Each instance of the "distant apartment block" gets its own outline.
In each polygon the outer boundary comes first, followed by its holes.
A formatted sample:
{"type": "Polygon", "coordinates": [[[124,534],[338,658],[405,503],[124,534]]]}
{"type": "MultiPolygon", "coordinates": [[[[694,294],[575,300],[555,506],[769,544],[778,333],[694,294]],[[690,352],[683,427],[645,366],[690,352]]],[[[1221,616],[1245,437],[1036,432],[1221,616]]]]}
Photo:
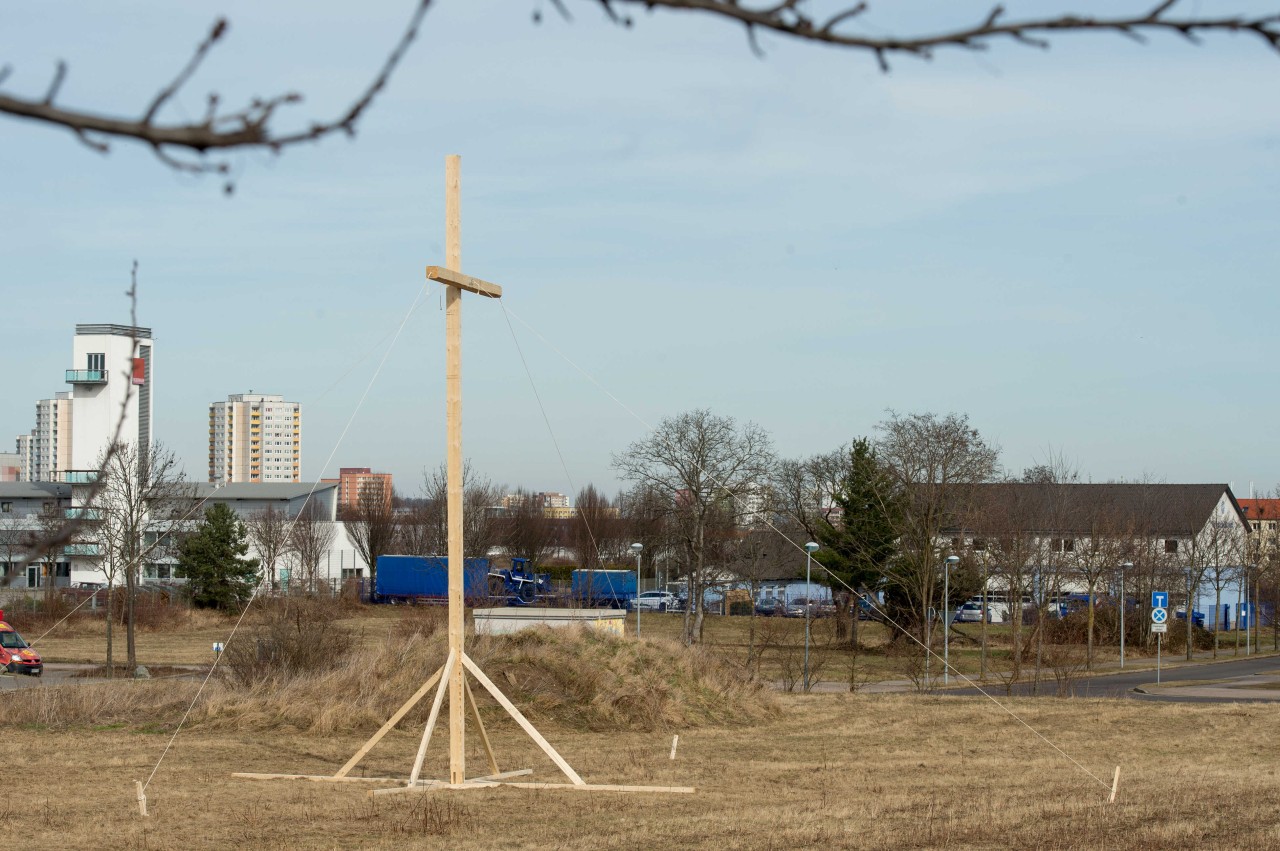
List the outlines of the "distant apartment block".
{"type": "Polygon", "coordinates": [[[385,505],[390,505],[393,493],[392,473],[375,473],[369,468],[357,468],[349,467],[339,469],[339,479],[321,479],[322,483],[338,483],[338,511],[352,509],[359,505],[366,494],[376,495],[383,500],[385,505]]]}
{"type": "Polygon", "coordinates": [[[51,482],[60,480],[62,471],[71,469],[72,421],[72,392],[60,392],[51,399],[40,400],[36,404],[36,425],[24,441],[19,437],[19,454],[23,465],[22,480],[32,482],[51,482]]]}
{"type": "Polygon", "coordinates": [[[286,401],[283,396],[249,393],[229,395],[227,402],[214,402],[209,407],[209,482],[219,484],[242,482],[301,482],[301,407],[299,403],[286,401]]]}

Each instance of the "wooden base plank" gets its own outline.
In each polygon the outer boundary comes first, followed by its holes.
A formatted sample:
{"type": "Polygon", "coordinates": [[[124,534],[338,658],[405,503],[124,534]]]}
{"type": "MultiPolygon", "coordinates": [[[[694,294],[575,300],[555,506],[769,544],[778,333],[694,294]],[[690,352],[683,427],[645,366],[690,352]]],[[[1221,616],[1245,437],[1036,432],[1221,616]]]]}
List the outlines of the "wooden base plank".
{"type": "Polygon", "coordinates": [[[403,783],[405,778],[348,776],[322,775],[308,775],[292,774],[236,772],[230,776],[244,779],[267,780],[288,779],[321,782],[346,783],[378,782],[403,783]]]}

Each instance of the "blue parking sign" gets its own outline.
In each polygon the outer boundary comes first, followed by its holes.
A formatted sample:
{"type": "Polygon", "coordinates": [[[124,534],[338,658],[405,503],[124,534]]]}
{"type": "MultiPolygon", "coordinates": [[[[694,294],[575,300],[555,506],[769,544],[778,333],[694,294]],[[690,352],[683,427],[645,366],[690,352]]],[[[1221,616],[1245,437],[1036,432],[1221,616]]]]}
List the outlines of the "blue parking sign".
{"type": "Polygon", "coordinates": [[[1169,596],[1168,592],[1162,591],[1151,591],[1151,608],[1167,608],[1169,596]]]}

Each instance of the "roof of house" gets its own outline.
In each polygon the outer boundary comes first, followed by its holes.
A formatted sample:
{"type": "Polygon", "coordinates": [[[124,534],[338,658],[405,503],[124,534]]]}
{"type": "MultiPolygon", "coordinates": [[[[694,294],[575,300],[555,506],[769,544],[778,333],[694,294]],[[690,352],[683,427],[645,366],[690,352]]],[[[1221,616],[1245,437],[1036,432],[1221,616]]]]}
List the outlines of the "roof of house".
{"type": "Polygon", "coordinates": [[[338,483],[306,483],[232,483],[220,485],[205,482],[195,483],[195,497],[199,499],[234,500],[290,500],[304,498],[311,494],[319,495],[335,489],[338,483]]]}
{"type": "Polygon", "coordinates": [[[1138,534],[1190,536],[1199,533],[1209,521],[1221,497],[1226,494],[1241,523],[1247,528],[1246,515],[1226,484],[1075,484],[994,483],[974,486],[975,515],[972,521],[962,524],[975,529],[990,529],[993,533],[1003,528],[1088,536],[1106,531],[1131,531],[1138,534]]]}
{"type": "Polygon", "coordinates": [[[1275,520],[1280,519],[1280,499],[1266,498],[1238,499],[1239,504],[1246,517],[1251,520],[1275,520]]]}

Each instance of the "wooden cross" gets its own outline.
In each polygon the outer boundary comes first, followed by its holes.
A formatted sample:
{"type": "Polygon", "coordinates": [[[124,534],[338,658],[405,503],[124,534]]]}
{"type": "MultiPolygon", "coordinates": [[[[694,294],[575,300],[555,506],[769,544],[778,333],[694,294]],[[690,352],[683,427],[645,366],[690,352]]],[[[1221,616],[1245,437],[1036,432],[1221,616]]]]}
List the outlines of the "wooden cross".
{"type": "Polygon", "coordinates": [[[488,298],[501,298],[502,287],[464,274],[460,271],[460,157],[452,154],[446,158],[446,266],[427,266],[426,277],[446,287],[446,407],[447,435],[448,612],[449,651],[445,662],[334,775],[312,775],[237,773],[233,776],[255,779],[305,779],[323,782],[396,782],[396,777],[349,777],[349,772],[435,687],[435,696],[407,784],[375,791],[377,795],[442,788],[467,789],[509,785],[547,789],[556,788],[632,792],[693,792],[692,787],[654,787],[587,784],[465,652],[463,518],[463,460],[461,434],[461,307],[463,290],[488,298]],[[569,783],[509,783],[510,778],[531,774],[532,768],[501,772],[465,677],[469,672],[569,779],[569,783]],[[450,767],[448,782],[420,779],[423,763],[446,692],[449,697],[450,767]],[[469,705],[488,758],[490,773],[467,779],[465,759],[466,709],[469,705]]]}

